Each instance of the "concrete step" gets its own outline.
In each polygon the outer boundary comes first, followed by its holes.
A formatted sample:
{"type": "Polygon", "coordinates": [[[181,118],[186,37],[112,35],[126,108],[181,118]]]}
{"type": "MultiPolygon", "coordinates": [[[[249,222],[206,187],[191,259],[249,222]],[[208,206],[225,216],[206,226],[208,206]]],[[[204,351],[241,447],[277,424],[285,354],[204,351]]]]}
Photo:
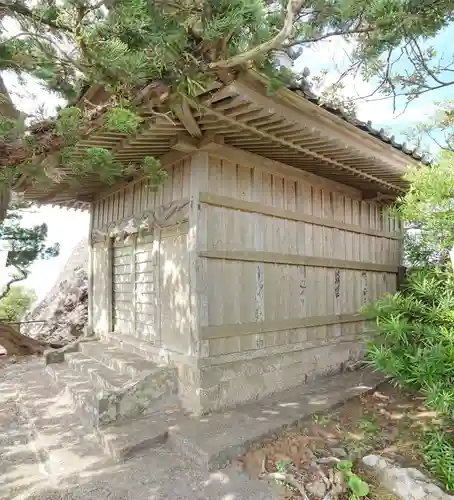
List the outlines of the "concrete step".
{"type": "Polygon", "coordinates": [[[112,369],[101,362],[89,356],[83,352],[77,352],[65,354],[65,360],[70,368],[76,372],[86,375],[95,388],[99,390],[117,390],[130,383],[132,379],[131,376],[123,374],[112,369]]]}
{"type": "Polygon", "coordinates": [[[40,364],[27,371],[20,381],[21,387],[18,404],[20,419],[28,429],[28,444],[38,457],[41,464],[41,471],[47,475],[50,481],[58,482],[60,478],[105,464],[107,459],[103,450],[93,429],[87,428],[74,412],[72,406],[72,401],[53,384],[51,379],[45,371],[43,366],[40,364]]]}
{"type": "Polygon", "coordinates": [[[117,333],[111,332],[103,336],[103,343],[108,343],[115,348],[127,353],[136,355],[140,358],[159,364],[166,363],[168,362],[168,358],[163,348],[159,348],[132,335],[128,335],[121,333],[117,333]]]}
{"type": "Polygon", "coordinates": [[[80,352],[102,363],[112,370],[128,376],[132,378],[140,377],[156,368],[156,364],[145,358],[137,354],[123,350],[119,344],[108,342],[95,342],[85,342],[80,344],[80,352]]]}
{"type": "Polygon", "coordinates": [[[131,420],[120,425],[114,425],[98,430],[98,438],[105,452],[116,461],[124,461],[146,450],[165,443],[168,437],[168,428],[172,423],[172,419],[169,420],[170,415],[165,412],[160,412],[154,415],[131,420]]]}
{"type": "Polygon", "coordinates": [[[340,374],[336,376],[321,377],[313,382],[282,391],[253,402],[238,406],[234,409],[209,413],[199,417],[195,416],[178,421],[177,424],[169,427],[168,444],[172,449],[192,462],[210,469],[223,468],[236,457],[241,455],[254,444],[280,434],[283,430],[296,426],[314,413],[326,410],[356,396],[366,393],[383,381],[383,375],[365,368],[360,371],[340,374]]]}
{"type": "Polygon", "coordinates": [[[175,406],[175,397],[178,386],[176,369],[167,363],[159,365],[138,355],[123,350],[116,345],[108,342],[81,342],[78,352],[65,353],[65,362],[48,365],[47,369],[55,381],[66,393],[71,400],[76,411],[96,429],[160,411],[169,406],[175,406]]]}
{"type": "Polygon", "coordinates": [[[62,392],[73,408],[85,422],[94,428],[109,424],[116,419],[116,403],[115,398],[109,399],[108,392],[94,386],[85,373],[72,370],[68,363],[63,363],[47,365],[47,372],[50,374],[56,385],[62,392]]]}

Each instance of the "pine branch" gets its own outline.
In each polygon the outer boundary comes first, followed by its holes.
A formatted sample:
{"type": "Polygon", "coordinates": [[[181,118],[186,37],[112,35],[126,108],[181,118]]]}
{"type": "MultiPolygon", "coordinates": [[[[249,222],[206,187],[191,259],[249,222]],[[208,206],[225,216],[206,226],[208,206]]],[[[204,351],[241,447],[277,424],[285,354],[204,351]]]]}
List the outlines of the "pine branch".
{"type": "Polygon", "coordinates": [[[241,65],[249,61],[257,58],[274,50],[281,48],[287,38],[291,35],[293,28],[293,24],[295,17],[301,9],[303,4],[304,0],[288,0],[286,11],[286,15],[283,27],[276,36],[264,43],[255,47],[252,49],[241,54],[236,55],[228,59],[214,62],[208,66],[212,69],[226,69],[241,65]]]}
{"type": "Polygon", "coordinates": [[[44,17],[38,15],[23,4],[18,2],[10,3],[0,2],[0,7],[1,17],[8,13],[23,16],[38,23],[42,25],[43,24],[55,30],[62,30],[73,33],[73,29],[69,26],[63,24],[59,24],[55,23],[51,20],[42,18],[44,17]]]}
{"type": "Polygon", "coordinates": [[[364,28],[356,28],[349,30],[338,30],[332,31],[316,37],[312,37],[295,40],[290,43],[284,45],[283,48],[289,48],[298,45],[302,45],[311,43],[315,43],[326,39],[331,37],[340,36],[348,36],[356,34],[370,33],[375,29],[371,27],[366,27],[364,28]]]}
{"type": "Polygon", "coordinates": [[[0,301],[4,299],[8,294],[10,291],[13,284],[24,280],[28,277],[29,273],[29,272],[16,266],[14,267],[22,274],[19,276],[15,276],[11,278],[12,279],[7,282],[5,289],[0,294],[0,301]]]}

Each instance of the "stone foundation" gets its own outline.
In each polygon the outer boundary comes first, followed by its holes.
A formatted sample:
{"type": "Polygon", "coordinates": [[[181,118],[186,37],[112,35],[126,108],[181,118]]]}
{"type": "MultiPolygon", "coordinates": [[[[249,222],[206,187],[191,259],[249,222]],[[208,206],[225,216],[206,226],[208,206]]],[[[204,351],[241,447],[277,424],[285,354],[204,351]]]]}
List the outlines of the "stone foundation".
{"type": "Polygon", "coordinates": [[[322,376],[341,372],[348,364],[361,358],[362,352],[361,346],[356,342],[340,342],[333,345],[328,345],[269,356],[256,357],[252,359],[235,361],[221,364],[202,367],[200,373],[200,406],[202,412],[224,408],[259,399],[270,394],[303,384],[322,376]]]}

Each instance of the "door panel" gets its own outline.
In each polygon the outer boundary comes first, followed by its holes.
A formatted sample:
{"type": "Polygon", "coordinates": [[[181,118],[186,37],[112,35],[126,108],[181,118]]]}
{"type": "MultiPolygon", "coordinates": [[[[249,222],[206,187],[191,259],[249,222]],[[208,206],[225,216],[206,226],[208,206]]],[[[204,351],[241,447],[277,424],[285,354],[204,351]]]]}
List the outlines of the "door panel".
{"type": "Polygon", "coordinates": [[[187,249],[187,235],[178,228],[166,228],[166,230],[151,232],[132,238],[127,242],[113,242],[112,281],[113,330],[119,334],[130,335],[154,345],[161,345],[178,352],[185,352],[189,348],[190,338],[189,311],[189,280],[188,273],[189,265],[187,249]]]}
{"type": "Polygon", "coordinates": [[[112,254],[112,290],[113,326],[114,332],[127,335],[133,334],[133,296],[134,292],[132,270],[133,247],[132,243],[127,243],[122,241],[113,243],[112,254]]]}

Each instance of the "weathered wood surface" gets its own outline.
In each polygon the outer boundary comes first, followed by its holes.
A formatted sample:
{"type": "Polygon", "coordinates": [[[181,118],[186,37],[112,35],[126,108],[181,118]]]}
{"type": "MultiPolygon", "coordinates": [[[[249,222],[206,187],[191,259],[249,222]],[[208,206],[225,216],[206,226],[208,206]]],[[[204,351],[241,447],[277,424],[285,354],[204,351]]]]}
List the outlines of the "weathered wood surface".
{"type": "Polygon", "coordinates": [[[190,160],[182,160],[173,165],[168,166],[166,169],[168,176],[163,185],[155,193],[151,190],[148,180],[144,179],[136,181],[116,191],[115,190],[106,196],[97,201],[93,205],[93,229],[97,230],[108,227],[111,222],[118,222],[129,216],[143,214],[148,211],[153,210],[177,200],[181,200],[188,199],[190,187],[190,160]]]}
{"type": "Polygon", "coordinates": [[[377,204],[361,200],[361,192],[311,174],[307,174],[270,160],[263,161],[256,155],[217,144],[211,153],[202,150],[168,168],[169,177],[157,193],[152,193],[145,181],[138,181],[109,194],[94,204],[93,229],[103,228],[132,214],[138,215],[182,199],[191,199],[186,230],[180,225],[152,231],[114,244],[109,252],[108,243],[94,245],[94,262],[98,262],[93,287],[102,294],[98,306],[98,325],[107,325],[110,310],[113,315],[111,327],[154,344],[168,346],[181,352],[194,353],[194,345],[199,345],[197,355],[204,358],[281,346],[313,337],[327,343],[354,336],[368,328],[362,319],[350,320],[363,305],[396,288],[397,269],[400,264],[401,226],[377,204]],[[173,227],[178,228],[178,234],[172,235],[173,227]],[[129,249],[124,256],[120,247],[129,249]],[[112,281],[109,294],[108,275],[112,281]]]}
{"type": "MultiPolygon", "coordinates": [[[[319,178],[315,184],[289,170],[278,168],[273,174],[271,165],[244,163],[243,151],[237,159],[229,147],[230,160],[211,156],[208,169],[208,187],[200,193],[199,264],[203,283],[199,285],[202,346],[202,357],[218,356],[282,346],[302,340],[321,339],[326,343],[335,342],[340,338],[349,338],[368,328],[362,318],[348,321],[362,306],[395,289],[397,272],[400,261],[401,229],[398,221],[388,215],[378,204],[362,201],[360,195],[337,188],[335,183],[319,178]]],[[[217,147],[217,154],[223,147],[217,147]]]]}

